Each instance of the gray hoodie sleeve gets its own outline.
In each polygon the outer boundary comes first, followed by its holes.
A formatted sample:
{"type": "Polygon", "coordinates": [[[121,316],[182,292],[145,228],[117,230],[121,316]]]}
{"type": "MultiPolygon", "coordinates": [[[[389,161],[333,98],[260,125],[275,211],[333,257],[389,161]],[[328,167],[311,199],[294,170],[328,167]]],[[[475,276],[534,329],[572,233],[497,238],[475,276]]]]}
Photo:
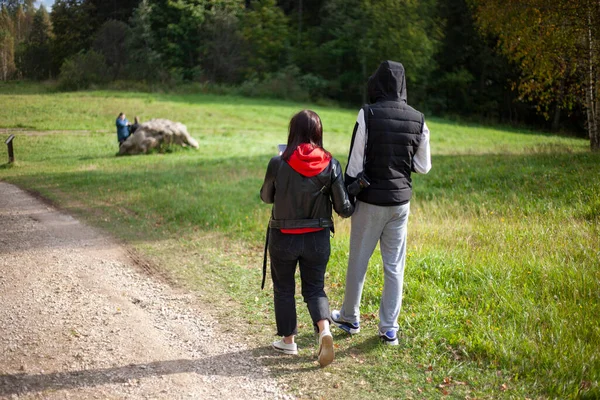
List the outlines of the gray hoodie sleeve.
{"type": "Polygon", "coordinates": [[[363,164],[365,144],[365,123],[362,108],[358,114],[356,121],[356,129],[353,142],[351,144],[351,149],[347,167],[346,170],[346,175],[351,178],[356,178],[359,173],[363,171],[363,164]]]}
{"type": "Polygon", "coordinates": [[[430,132],[425,122],[423,125],[422,132],[423,137],[415,154],[413,158],[413,166],[414,172],[422,174],[427,174],[431,168],[430,143],[430,132]]]}

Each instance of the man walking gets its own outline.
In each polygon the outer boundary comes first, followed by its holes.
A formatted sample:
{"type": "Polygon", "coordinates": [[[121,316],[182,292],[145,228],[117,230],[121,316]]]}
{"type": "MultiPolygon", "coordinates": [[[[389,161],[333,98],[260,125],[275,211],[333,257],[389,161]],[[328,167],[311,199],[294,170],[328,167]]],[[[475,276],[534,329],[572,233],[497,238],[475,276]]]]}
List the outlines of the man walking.
{"type": "Polygon", "coordinates": [[[379,312],[379,336],[384,344],[398,345],[397,333],[399,328],[397,320],[401,309],[404,270],[406,255],[407,225],[412,191],[411,172],[426,173],[431,169],[429,138],[429,132],[422,114],[407,104],[405,72],[402,64],[385,60],[368,80],[369,105],[359,111],[353,134],[346,174],[346,182],[349,191],[356,195],[355,211],[351,220],[350,252],[346,280],[345,296],[341,310],[332,310],[331,318],[334,324],[345,331],[354,334],[360,332],[360,313],[359,309],[368,263],[379,241],[384,269],[384,283],[379,312]]]}

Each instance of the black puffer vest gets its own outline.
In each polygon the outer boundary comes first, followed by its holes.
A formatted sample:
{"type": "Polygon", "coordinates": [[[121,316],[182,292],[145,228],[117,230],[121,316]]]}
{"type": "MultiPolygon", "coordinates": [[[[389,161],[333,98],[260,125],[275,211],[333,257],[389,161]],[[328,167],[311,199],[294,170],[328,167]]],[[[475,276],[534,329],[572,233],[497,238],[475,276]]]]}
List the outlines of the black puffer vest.
{"type": "Polygon", "coordinates": [[[361,201],[377,205],[388,206],[404,204],[410,201],[412,193],[411,171],[413,170],[412,159],[422,139],[422,133],[424,122],[423,114],[407,105],[404,75],[404,70],[399,63],[388,62],[383,64],[369,81],[371,99],[375,102],[369,106],[368,125],[368,134],[365,165],[365,173],[371,184],[356,197],[361,201]]]}

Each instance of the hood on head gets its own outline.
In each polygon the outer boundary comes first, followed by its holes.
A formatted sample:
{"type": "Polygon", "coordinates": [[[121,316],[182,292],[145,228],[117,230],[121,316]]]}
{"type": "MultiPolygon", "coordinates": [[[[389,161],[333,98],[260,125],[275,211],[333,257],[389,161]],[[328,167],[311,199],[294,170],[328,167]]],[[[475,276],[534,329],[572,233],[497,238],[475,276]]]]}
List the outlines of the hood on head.
{"type": "Polygon", "coordinates": [[[389,100],[393,100],[406,102],[407,100],[405,73],[403,65],[400,63],[388,60],[381,63],[373,75],[369,78],[367,86],[368,89],[369,103],[374,103],[378,101],[389,100]]]}

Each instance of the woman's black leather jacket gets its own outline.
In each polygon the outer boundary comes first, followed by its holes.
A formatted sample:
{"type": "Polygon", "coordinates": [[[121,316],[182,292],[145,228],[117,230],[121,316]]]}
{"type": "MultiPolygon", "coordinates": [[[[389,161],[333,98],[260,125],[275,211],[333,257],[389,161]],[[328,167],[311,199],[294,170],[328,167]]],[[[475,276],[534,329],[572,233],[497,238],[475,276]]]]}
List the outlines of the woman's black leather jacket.
{"type": "Polygon", "coordinates": [[[352,215],[354,208],[350,201],[343,179],[342,169],[338,161],[332,158],[327,167],[320,173],[313,177],[306,177],[297,172],[286,162],[279,155],[270,160],[263,185],[260,192],[261,198],[265,203],[274,203],[270,224],[272,228],[285,228],[332,227],[332,207],[341,217],[346,218],[352,215]]]}

